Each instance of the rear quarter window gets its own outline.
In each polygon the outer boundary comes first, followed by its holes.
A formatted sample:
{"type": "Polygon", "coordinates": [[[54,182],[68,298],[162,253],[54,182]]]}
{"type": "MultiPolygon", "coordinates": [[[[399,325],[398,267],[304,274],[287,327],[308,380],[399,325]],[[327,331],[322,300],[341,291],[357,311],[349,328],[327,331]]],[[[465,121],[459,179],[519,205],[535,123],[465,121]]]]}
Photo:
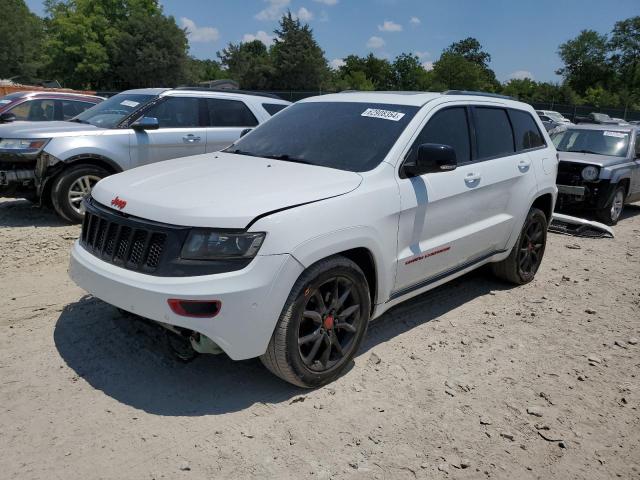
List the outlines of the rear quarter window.
{"type": "Polygon", "coordinates": [[[269,114],[271,117],[288,106],[287,104],[275,104],[263,103],[262,106],[269,114]]]}
{"type": "Polygon", "coordinates": [[[533,117],[527,112],[521,110],[509,109],[509,114],[513,128],[515,141],[516,150],[519,151],[542,147],[546,146],[544,139],[533,117]]]}
{"type": "Polygon", "coordinates": [[[506,110],[501,108],[474,107],[474,115],[478,155],[478,160],[493,158],[508,155],[515,152],[512,128],[506,110]]]}

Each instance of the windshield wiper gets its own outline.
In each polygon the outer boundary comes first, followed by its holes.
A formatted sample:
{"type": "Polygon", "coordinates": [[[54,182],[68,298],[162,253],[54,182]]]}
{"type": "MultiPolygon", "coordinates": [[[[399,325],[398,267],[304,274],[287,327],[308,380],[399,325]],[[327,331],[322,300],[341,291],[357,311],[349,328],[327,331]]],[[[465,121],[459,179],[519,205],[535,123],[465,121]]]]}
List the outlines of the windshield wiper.
{"type": "Polygon", "coordinates": [[[584,149],[580,150],[567,150],[568,152],[581,153],[586,154],[590,154],[603,155],[602,153],[589,150],[585,150],[584,149]]]}
{"type": "Polygon", "coordinates": [[[260,156],[251,152],[245,151],[244,151],[240,149],[236,149],[230,150],[226,149],[222,152],[229,153],[242,155],[249,156],[260,156]]]}
{"type": "Polygon", "coordinates": [[[303,159],[292,157],[287,154],[281,154],[279,155],[264,155],[263,158],[267,158],[272,159],[286,161],[294,163],[299,163],[304,164],[315,165],[315,164],[309,161],[303,159]]]}
{"type": "Polygon", "coordinates": [[[84,124],[89,124],[89,122],[87,121],[76,118],[74,118],[67,121],[72,122],[84,124]]]}

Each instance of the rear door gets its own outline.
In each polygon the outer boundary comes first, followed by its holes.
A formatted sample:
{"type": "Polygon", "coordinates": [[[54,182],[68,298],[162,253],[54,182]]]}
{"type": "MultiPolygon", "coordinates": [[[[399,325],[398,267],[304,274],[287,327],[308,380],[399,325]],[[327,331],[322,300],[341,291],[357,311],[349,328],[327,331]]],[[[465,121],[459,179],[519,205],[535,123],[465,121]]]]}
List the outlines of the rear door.
{"type": "MultiPolygon", "coordinates": [[[[488,254],[505,250],[515,226],[519,230],[527,212],[532,198],[537,188],[537,183],[532,159],[527,148],[522,147],[523,138],[517,138],[513,128],[511,112],[504,107],[476,105],[472,107],[476,142],[475,172],[480,178],[478,186],[483,192],[483,204],[476,207],[474,217],[483,218],[485,231],[481,236],[481,241],[486,241],[484,251],[488,254]]],[[[534,123],[537,134],[542,137],[534,123]]]]}
{"type": "Polygon", "coordinates": [[[248,128],[254,128],[259,123],[255,115],[243,101],[231,99],[208,98],[203,101],[206,103],[207,127],[206,132],[206,152],[218,151],[228,146],[234,142],[239,138],[242,131],[248,128]]]}
{"type": "Polygon", "coordinates": [[[145,112],[144,117],[156,117],[159,123],[159,130],[134,131],[131,142],[131,158],[133,167],[170,159],[206,153],[206,135],[207,131],[203,119],[203,105],[198,97],[189,97],[169,96],[164,98],[145,112]]]}

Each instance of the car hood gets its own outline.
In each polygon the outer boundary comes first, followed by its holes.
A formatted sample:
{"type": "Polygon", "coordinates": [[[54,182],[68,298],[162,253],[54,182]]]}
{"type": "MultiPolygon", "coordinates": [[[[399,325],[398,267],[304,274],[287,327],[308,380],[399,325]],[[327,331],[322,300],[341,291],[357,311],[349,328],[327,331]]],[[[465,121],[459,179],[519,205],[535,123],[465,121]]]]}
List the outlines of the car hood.
{"type": "Polygon", "coordinates": [[[106,130],[92,125],[66,121],[51,121],[39,122],[17,121],[4,124],[0,124],[0,138],[47,138],[84,135],[93,135],[102,133],[106,130]]]}
{"type": "Polygon", "coordinates": [[[322,167],[276,160],[225,153],[211,153],[161,162],[137,168],[102,179],[93,189],[92,197],[100,203],[111,208],[124,205],[121,209],[126,214],[150,220],[176,225],[187,226],[242,229],[247,227],[252,220],[261,215],[341,195],[356,189],[363,179],[357,173],[322,167]],[[117,196],[120,201],[114,201],[117,196]]]}
{"type": "Polygon", "coordinates": [[[605,167],[622,163],[627,161],[625,157],[612,156],[592,154],[586,154],[575,152],[564,152],[558,151],[560,161],[564,161],[576,163],[581,163],[600,166],[601,167],[605,167]]]}

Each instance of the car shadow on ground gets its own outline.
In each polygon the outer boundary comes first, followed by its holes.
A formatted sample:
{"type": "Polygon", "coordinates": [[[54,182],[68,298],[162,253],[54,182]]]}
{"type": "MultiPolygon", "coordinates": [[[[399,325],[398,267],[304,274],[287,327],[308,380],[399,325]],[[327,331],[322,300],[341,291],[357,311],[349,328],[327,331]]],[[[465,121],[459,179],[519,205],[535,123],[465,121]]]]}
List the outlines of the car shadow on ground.
{"type": "MultiPolygon", "coordinates": [[[[56,323],[54,334],[55,345],[68,366],[93,387],[120,402],[156,415],[177,416],[197,416],[221,414],[245,409],[256,403],[279,403],[305,392],[280,380],[268,372],[257,359],[235,362],[224,355],[202,355],[188,363],[182,363],[170,353],[163,329],[121,315],[116,309],[93,297],[87,296],[65,308],[56,323]]],[[[478,296],[510,286],[495,281],[481,271],[472,273],[396,307],[372,323],[358,355],[363,355],[375,346],[434,319],[478,296]]]]}
{"type": "Polygon", "coordinates": [[[629,204],[625,205],[621,216],[618,222],[622,222],[626,220],[640,215],[640,203],[635,203],[633,204],[629,204]]]}
{"type": "Polygon", "coordinates": [[[43,227],[68,227],[70,224],[58,217],[52,209],[40,206],[24,199],[20,199],[0,198],[0,227],[26,227],[30,226],[43,227]]]}

